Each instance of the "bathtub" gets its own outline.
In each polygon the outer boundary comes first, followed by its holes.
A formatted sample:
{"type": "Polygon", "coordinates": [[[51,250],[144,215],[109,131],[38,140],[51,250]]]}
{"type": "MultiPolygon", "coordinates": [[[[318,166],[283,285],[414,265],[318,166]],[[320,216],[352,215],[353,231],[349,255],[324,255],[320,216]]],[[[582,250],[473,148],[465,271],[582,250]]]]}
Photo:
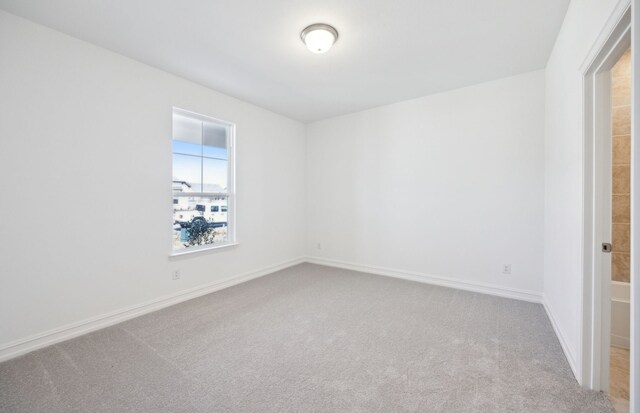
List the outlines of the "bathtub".
{"type": "Polygon", "coordinates": [[[620,348],[629,349],[630,341],[630,283],[615,281],[611,281],[611,345],[620,348]]]}

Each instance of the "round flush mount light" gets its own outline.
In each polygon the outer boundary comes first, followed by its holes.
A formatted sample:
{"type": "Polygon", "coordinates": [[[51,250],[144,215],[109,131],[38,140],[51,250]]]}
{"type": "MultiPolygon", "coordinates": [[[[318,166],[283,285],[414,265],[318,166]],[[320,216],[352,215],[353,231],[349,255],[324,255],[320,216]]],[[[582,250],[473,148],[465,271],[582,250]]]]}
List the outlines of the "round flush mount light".
{"type": "Polygon", "coordinates": [[[305,28],[301,33],[301,38],[309,50],[314,53],[324,53],[329,50],[338,38],[338,33],[336,29],[328,24],[320,23],[316,23],[305,28]]]}

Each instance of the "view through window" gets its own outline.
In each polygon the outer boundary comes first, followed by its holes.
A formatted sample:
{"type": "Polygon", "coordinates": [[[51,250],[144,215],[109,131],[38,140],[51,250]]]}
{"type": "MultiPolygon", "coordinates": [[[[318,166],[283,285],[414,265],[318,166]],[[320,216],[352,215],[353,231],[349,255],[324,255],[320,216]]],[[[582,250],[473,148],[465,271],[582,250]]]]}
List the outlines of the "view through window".
{"type": "Polygon", "coordinates": [[[172,144],[173,164],[173,252],[201,249],[233,243],[233,152],[234,126],[229,123],[175,108],[173,112],[173,139],[172,144]]]}

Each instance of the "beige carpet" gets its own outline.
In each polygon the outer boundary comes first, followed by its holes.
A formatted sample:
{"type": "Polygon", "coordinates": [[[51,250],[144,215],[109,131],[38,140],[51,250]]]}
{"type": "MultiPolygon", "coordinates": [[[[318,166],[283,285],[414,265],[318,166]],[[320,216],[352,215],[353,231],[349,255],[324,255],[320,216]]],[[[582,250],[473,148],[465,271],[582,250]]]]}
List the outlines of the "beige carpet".
{"type": "Polygon", "coordinates": [[[604,394],[581,389],[575,381],[543,308],[539,305],[315,265],[304,264],[38,351],[0,364],[0,412],[442,412],[609,412],[613,410],[604,394]]]}

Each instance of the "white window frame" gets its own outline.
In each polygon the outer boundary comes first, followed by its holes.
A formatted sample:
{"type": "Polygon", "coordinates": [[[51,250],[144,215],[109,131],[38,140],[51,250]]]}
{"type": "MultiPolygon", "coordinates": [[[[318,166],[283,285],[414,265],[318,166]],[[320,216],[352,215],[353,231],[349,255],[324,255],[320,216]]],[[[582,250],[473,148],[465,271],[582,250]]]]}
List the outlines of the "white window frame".
{"type": "MultiPolygon", "coordinates": [[[[204,115],[173,106],[172,111],[172,129],[171,138],[173,142],[173,115],[178,114],[203,121],[214,122],[223,125],[228,128],[227,145],[228,162],[227,177],[227,193],[207,192],[196,192],[182,193],[173,191],[173,183],[171,180],[171,212],[173,218],[173,198],[182,196],[189,197],[212,197],[221,196],[227,198],[227,241],[218,243],[199,246],[186,247],[180,250],[175,250],[173,244],[173,235],[171,232],[169,237],[170,245],[170,256],[177,256],[224,248],[238,245],[236,237],[236,199],[235,170],[236,156],[235,152],[236,124],[209,116],[204,115]]],[[[172,149],[171,166],[173,171],[173,151],[172,149]]],[[[173,226],[171,226],[171,231],[173,231],[173,226]]]]}

